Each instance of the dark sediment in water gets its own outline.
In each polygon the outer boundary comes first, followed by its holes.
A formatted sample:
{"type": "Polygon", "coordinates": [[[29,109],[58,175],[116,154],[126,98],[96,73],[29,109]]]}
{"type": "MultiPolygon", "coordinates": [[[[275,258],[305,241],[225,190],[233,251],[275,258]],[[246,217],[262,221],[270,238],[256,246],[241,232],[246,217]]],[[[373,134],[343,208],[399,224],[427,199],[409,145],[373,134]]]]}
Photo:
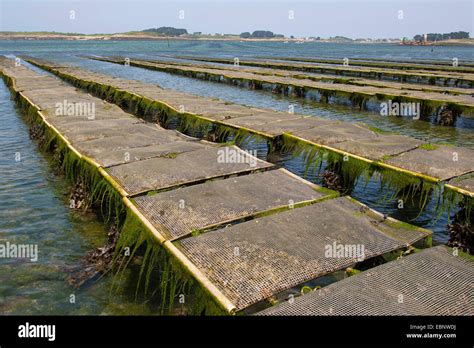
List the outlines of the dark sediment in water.
{"type": "Polygon", "coordinates": [[[42,127],[39,125],[35,124],[31,126],[29,130],[29,135],[30,139],[35,140],[39,140],[44,134],[42,127]]]}
{"type": "Polygon", "coordinates": [[[79,181],[72,188],[69,200],[69,204],[70,208],[75,209],[82,209],[80,208],[86,209],[88,205],[87,191],[83,182],[79,181]]]}
{"type": "Polygon", "coordinates": [[[446,107],[442,107],[440,111],[439,112],[437,119],[437,123],[442,126],[453,126],[455,125],[458,114],[457,113],[454,109],[447,106],[446,107]]]}
{"type": "Polygon", "coordinates": [[[336,191],[340,192],[344,191],[344,185],[342,176],[334,170],[330,169],[328,169],[324,171],[323,176],[323,186],[336,191]]]}
{"type": "Polygon", "coordinates": [[[109,229],[107,243],[103,246],[89,252],[84,259],[84,269],[70,275],[67,282],[72,286],[78,288],[82,286],[88,281],[101,274],[106,274],[112,269],[113,263],[113,258],[119,237],[119,230],[116,224],[114,222],[109,229]]]}
{"type": "Polygon", "coordinates": [[[474,236],[473,219],[472,215],[468,213],[466,208],[462,208],[455,216],[452,223],[448,225],[449,237],[448,246],[456,247],[472,255],[474,254],[474,236]]]}

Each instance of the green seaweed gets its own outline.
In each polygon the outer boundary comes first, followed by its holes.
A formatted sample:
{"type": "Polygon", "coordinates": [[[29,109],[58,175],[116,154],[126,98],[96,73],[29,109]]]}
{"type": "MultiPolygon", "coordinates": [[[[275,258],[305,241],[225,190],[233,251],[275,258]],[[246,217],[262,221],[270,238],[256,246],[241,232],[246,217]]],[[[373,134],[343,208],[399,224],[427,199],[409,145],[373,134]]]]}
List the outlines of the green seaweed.
{"type": "Polygon", "coordinates": [[[395,132],[391,131],[387,131],[371,125],[366,125],[367,128],[375,133],[380,134],[398,134],[395,132]]]}
{"type": "Polygon", "coordinates": [[[362,271],[352,268],[348,268],[345,270],[345,274],[349,277],[350,277],[357,274],[361,272],[362,271]]]}
{"type": "MultiPolygon", "coordinates": [[[[367,181],[373,176],[375,171],[386,178],[382,181],[382,187],[390,187],[394,193],[389,199],[394,199],[401,195],[404,199],[409,198],[414,199],[421,188],[420,208],[424,209],[428,200],[433,187],[430,183],[421,184],[417,178],[412,179],[400,172],[391,171],[375,166],[369,166],[373,169],[367,171],[368,165],[362,161],[320,148],[297,140],[286,134],[276,141],[282,143],[283,150],[292,151],[294,156],[304,155],[305,175],[312,166],[316,172],[321,169],[324,161],[342,173],[346,188],[346,192],[350,192],[351,187],[356,184],[359,176],[364,175],[367,181]]],[[[136,109],[137,114],[142,115],[155,121],[159,119],[169,120],[174,117],[180,117],[180,129],[185,130],[191,130],[208,134],[215,134],[215,141],[225,142],[231,139],[231,143],[240,143],[261,137],[243,129],[238,129],[203,119],[193,114],[177,112],[164,104],[144,98],[138,102],[136,109]]],[[[114,102],[123,103],[122,99],[130,99],[137,98],[131,94],[115,93],[114,102]]],[[[421,145],[421,147],[430,150],[436,145],[421,145]]],[[[400,96],[392,99],[401,103],[405,99],[400,96]]],[[[443,208],[449,206],[444,202],[436,206],[443,208]]],[[[371,128],[376,132],[386,133],[379,129],[371,128]]],[[[270,141],[269,148],[271,152],[274,146],[270,141]]]]}
{"type": "Polygon", "coordinates": [[[423,144],[418,147],[421,149],[425,149],[423,150],[431,151],[435,150],[440,147],[439,146],[434,144],[428,143],[427,144],[423,144]]]}
{"type": "Polygon", "coordinates": [[[361,110],[365,110],[367,107],[366,108],[367,100],[368,98],[364,95],[357,93],[352,93],[351,95],[350,93],[349,99],[352,104],[353,107],[357,107],[361,110]]]}
{"type": "Polygon", "coordinates": [[[341,174],[343,180],[345,193],[350,192],[357,183],[362,174],[370,168],[367,162],[359,160],[346,154],[343,154],[329,150],[296,138],[285,132],[280,139],[280,151],[283,153],[290,153],[295,157],[302,156],[305,168],[304,175],[307,176],[309,170],[313,168],[315,175],[319,174],[323,168],[325,162],[327,167],[341,174]]]}
{"type": "Polygon", "coordinates": [[[121,230],[114,257],[115,272],[114,279],[114,284],[120,284],[126,270],[130,265],[135,255],[142,253],[142,257],[135,295],[137,299],[141,291],[146,299],[150,294],[150,284],[156,285],[152,295],[158,295],[160,299],[160,314],[171,314],[177,305],[177,300],[182,295],[187,300],[186,309],[192,314],[226,314],[225,310],[218,305],[213,298],[181,265],[154,237],[140,219],[129,210],[127,210],[127,216],[121,230]]]}
{"type": "Polygon", "coordinates": [[[100,173],[97,168],[71,150],[55,132],[44,124],[36,109],[18,94],[16,99],[23,112],[28,124],[41,126],[44,130],[44,139],[41,145],[42,151],[54,151],[60,154],[54,157],[56,166],[64,175],[66,179],[72,183],[80,182],[84,184],[89,194],[89,203],[98,207],[105,221],[109,221],[114,217],[121,230],[113,260],[115,272],[114,279],[114,285],[123,275],[125,270],[142,246],[145,250],[136,286],[136,298],[140,291],[144,291],[144,296],[148,295],[153,273],[158,268],[161,273],[161,279],[162,313],[170,312],[174,307],[177,294],[184,293],[191,299],[190,308],[191,313],[202,314],[227,314],[206,290],[200,286],[158,242],[137,216],[129,210],[126,210],[121,196],[114,188],[100,173]],[[128,258],[121,257],[126,247],[130,247],[132,251],[128,258]]]}
{"type": "MultiPolygon", "coordinates": [[[[419,197],[420,213],[426,206],[428,201],[434,197],[438,199],[437,206],[438,219],[443,211],[451,212],[464,197],[449,190],[442,190],[442,186],[396,171],[382,168],[376,165],[370,165],[363,161],[301,141],[288,134],[282,136],[282,151],[292,151],[294,156],[302,155],[305,159],[307,171],[311,166],[322,168],[323,162],[337,167],[344,177],[344,182],[353,186],[363,174],[367,179],[376,174],[380,176],[381,188],[387,188],[394,192],[390,199],[400,197],[413,200],[419,197]]],[[[162,307],[172,311],[176,295],[182,290],[190,291],[193,281],[156,241],[147,229],[134,221],[134,215],[128,212],[120,235],[122,252],[125,245],[133,246],[133,256],[142,249],[143,255],[136,294],[137,296],[140,288],[146,295],[152,278],[153,270],[158,268],[160,272],[162,307]]],[[[50,151],[56,146],[62,154],[62,169],[71,181],[83,180],[91,190],[92,201],[100,206],[103,214],[108,221],[113,214],[113,206],[122,207],[115,211],[115,216],[121,217],[123,208],[121,197],[95,169],[68,149],[50,129],[46,127],[45,134],[44,148],[50,151]]],[[[124,108],[134,109],[136,113],[147,115],[153,119],[180,117],[183,121],[184,127],[199,128],[217,127],[212,122],[197,117],[191,114],[179,113],[163,104],[109,88],[101,87],[95,87],[102,95],[107,94],[114,102],[124,108]]],[[[218,139],[232,138],[238,140],[248,139],[248,132],[219,124],[216,131],[218,139]]],[[[93,89],[94,83],[80,83],[69,75],[67,79],[84,88],[93,89]]],[[[131,256],[124,264],[122,259],[118,264],[119,275],[129,264],[131,256]]],[[[35,114],[34,110],[28,110],[27,117],[33,121],[35,114]]],[[[197,308],[208,308],[207,300],[201,302],[197,308]]]]}
{"type": "Polygon", "coordinates": [[[397,171],[391,169],[379,167],[375,165],[371,167],[372,173],[371,177],[375,174],[377,174],[380,180],[380,186],[381,190],[386,189],[388,193],[383,197],[383,201],[389,202],[399,198],[405,202],[410,200],[414,204],[416,199],[418,202],[420,215],[423,212],[433,192],[439,192],[440,188],[438,184],[424,180],[420,178],[397,171]]]}
{"type": "Polygon", "coordinates": [[[455,194],[451,191],[445,190],[442,183],[432,182],[409,174],[384,167],[376,163],[370,164],[364,161],[319,147],[294,137],[287,132],[279,140],[279,148],[282,153],[291,153],[295,157],[302,156],[305,167],[305,176],[312,165],[317,175],[321,170],[325,161],[327,168],[334,170],[342,176],[344,184],[344,194],[350,193],[353,187],[362,180],[367,185],[371,179],[378,179],[381,192],[386,192],[378,203],[385,203],[400,200],[418,205],[419,213],[415,219],[423,213],[431,200],[436,201],[432,213],[433,223],[437,222],[444,212],[449,213],[458,206],[463,195],[455,194]]]}

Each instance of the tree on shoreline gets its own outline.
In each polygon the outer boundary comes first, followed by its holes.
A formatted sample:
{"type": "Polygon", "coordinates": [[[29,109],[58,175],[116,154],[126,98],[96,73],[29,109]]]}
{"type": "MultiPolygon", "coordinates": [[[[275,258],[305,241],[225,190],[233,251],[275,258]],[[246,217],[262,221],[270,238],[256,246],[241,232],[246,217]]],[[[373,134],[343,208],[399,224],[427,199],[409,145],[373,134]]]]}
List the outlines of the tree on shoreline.
{"type": "Polygon", "coordinates": [[[257,30],[252,33],[248,32],[244,32],[240,34],[240,37],[243,38],[260,38],[264,39],[280,37],[284,37],[283,35],[279,34],[275,34],[271,31],[259,30],[257,30]]]}
{"type": "MultiPolygon", "coordinates": [[[[433,41],[437,41],[453,39],[469,39],[469,32],[461,31],[457,31],[459,32],[454,32],[442,34],[438,33],[430,33],[426,35],[426,40],[431,42],[433,41]]],[[[414,36],[414,40],[417,41],[424,41],[424,35],[419,34],[414,36]]]]}
{"type": "Polygon", "coordinates": [[[152,33],[161,34],[167,36],[179,36],[188,33],[186,29],[182,29],[170,27],[162,27],[158,28],[153,28],[144,30],[141,32],[152,33]]]}

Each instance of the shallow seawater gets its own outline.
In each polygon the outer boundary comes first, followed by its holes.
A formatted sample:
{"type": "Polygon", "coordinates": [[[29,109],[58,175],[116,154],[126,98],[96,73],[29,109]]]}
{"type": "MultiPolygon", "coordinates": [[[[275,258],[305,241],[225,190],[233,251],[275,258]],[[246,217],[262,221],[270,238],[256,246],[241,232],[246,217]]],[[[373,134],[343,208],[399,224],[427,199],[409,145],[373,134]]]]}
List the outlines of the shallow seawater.
{"type": "Polygon", "coordinates": [[[341,59],[345,57],[352,58],[405,59],[443,60],[451,62],[453,57],[457,57],[461,61],[474,61],[474,55],[470,46],[403,46],[395,44],[350,44],[309,42],[302,44],[275,42],[250,42],[182,40],[156,41],[65,41],[46,40],[37,41],[12,40],[0,42],[1,53],[6,52],[17,54],[40,54],[49,55],[108,54],[125,55],[133,53],[143,57],[155,57],[163,55],[176,55],[183,56],[188,55],[226,57],[245,57],[260,56],[283,57],[306,57],[310,58],[323,57],[341,59]]]}
{"type": "Polygon", "coordinates": [[[162,87],[181,91],[197,95],[221,99],[235,103],[287,112],[292,107],[295,113],[326,118],[334,120],[353,122],[361,122],[385,131],[398,133],[434,143],[446,143],[466,147],[474,148],[474,118],[460,118],[457,122],[458,127],[450,127],[440,126],[426,120],[415,120],[409,117],[381,116],[376,113],[338,105],[328,105],[309,100],[297,98],[289,98],[264,91],[257,91],[224,84],[185,77],[157,71],[153,71],[135,67],[127,67],[120,65],[76,57],[61,57],[55,56],[49,58],[59,61],[75,65],[98,72],[112,75],[118,77],[137,80],[158,85],[162,87]]]}
{"type": "MultiPolygon", "coordinates": [[[[442,127],[420,120],[416,121],[397,118],[385,118],[369,112],[364,112],[340,106],[326,105],[326,106],[313,102],[274,96],[270,93],[259,91],[252,91],[232,86],[173,75],[165,73],[78,58],[73,58],[73,64],[99,72],[115,76],[143,81],[149,83],[155,83],[161,86],[208,97],[216,97],[238,103],[283,111],[287,110],[290,103],[295,106],[295,112],[326,117],[332,119],[367,123],[388,131],[394,131],[433,142],[441,142],[474,148],[474,132],[469,129],[442,127]]],[[[361,180],[350,194],[356,199],[385,214],[410,223],[433,230],[435,234],[433,240],[438,243],[446,243],[448,238],[446,228],[448,217],[446,213],[438,218],[434,213],[434,203],[429,204],[421,214],[418,202],[405,205],[403,209],[399,209],[397,200],[387,200],[391,193],[380,189],[379,178],[375,177],[367,183],[361,180]]],[[[312,171],[307,171],[302,158],[294,158],[290,156],[283,156],[272,161],[309,180],[321,184],[321,178],[312,171]]],[[[266,142],[241,144],[246,150],[257,150],[262,159],[266,159],[266,142]]]]}
{"type": "MultiPolygon", "coordinates": [[[[434,194],[423,209],[420,209],[421,205],[420,201],[416,199],[405,199],[403,206],[399,206],[399,201],[400,197],[393,197],[394,192],[389,189],[380,187],[380,176],[376,174],[368,180],[362,177],[357,181],[352,189],[348,194],[352,197],[383,214],[433,231],[433,244],[446,243],[448,240],[448,235],[446,227],[449,221],[447,212],[443,212],[441,216],[437,216],[436,205],[436,198],[434,194]]],[[[281,156],[277,156],[272,162],[283,166],[292,172],[308,180],[317,184],[322,185],[322,174],[325,164],[324,162],[322,169],[311,167],[307,169],[303,156],[295,156],[288,154],[281,156]]]]}
{"type": "Polygon", "coordinates": [[[29,139],[28,128],[10,97],[10,92],[1,80],[0,86],[0,243],[4,245],[8,243],[37,246],[37,261],[31,261],[32,258],[0,258],[0,314],[29,314],[33,315],[56,314],[145,314],[150,311],[142,304],[134,302],[134,292],[126,293],[110,293],[111,277],[106,277],[98,281],[93,281],[83,288],[76,290],[68,284],[67,279],[71,273],[81,268],[81,262],[85,254],[94,248],[102,246],[106,241],[107,229],[93,212],[82,212],[70,209],[68,205],[69,189],[63,177],[56,175],[50,165],[50,158],[40,153],[35,142],[29,139]],[[71,295],[75,295],[75,303],[71,303],[71,295]]]}
{"type": "MultiPolygon", "coordinates": [[[[149,305],[134,301],[133,274],[120,293],[110,292],[112,278],[107,276],[79,290],[68,285],[67,278],[70,273],[81,266],[81,260],[88,251],[105,243],[107,231],[103,223],[92,213],[83,213],[69,209],[67,202],[69,189],[63,178],[55,175],[49,164],[49,157],[40,153],[36,144],[28,138],[28,129],[10,98],[10,93],[2,81],[0,90],[0,239],[13,243],[34,244],[38,246],[39,258],[37,262],[13,259],[0,259],[0,314],[154,314],[149,305]],[[75,295],[75,304],[70,303],[70,295],[75,295]]],[[[184,55],[189,54],[233,57],[243,55],[295,56],[295,48],[281,43],[226,43],[192,42],[152,42],[52,42],[0,41],[0,54],[16,55],[27,54],[75,65],[120,77],[135,79],[194,94],[219,98],[242,104],[287,111],[290,104],[294,106],[295,112],[354,122],[365,122],[376,127],[436,142],[444,142],[474,148],[474,132],[467,128],[454,128],[440,127],[427,122],[396,118],[384,118],[376,114],[349,108],[320,104],[299,99],[290,99],[259,91],[255,91],[148,70],[89,60],[79,56],[86,54],[136,56],[150,58],[165,55],[184,55]]],[[[464,48],[437,48],[434,54],[421,47],[401,47],[390,45],[367,46],[353,45],[310,45],[297,46],[299,56],[355,57],[449,59],[454,51],[460,59],[469,59],[473,54],[464,48]]],[[[387,215],[434,230],[434,242],[443,243],[447,241],[446,225],[448,221],[446,213],[435,222],[429,208],[421,215],[416,204],[408,204],[402,209],[398,209],[397,202],[384,200],[387,192],[380,190],[379,179],[375,177],[368,182],[359,181],[351,193],[354,198],[387,215]]],[[[303,158],[289,155],[273,156],[270,160],[316,183],[321,183],[321,177],[312,170],[306,171],[303,158]]],[[[241,145],[246,149],[257,149],[260,158],[267,159],[267,151],[265,142],[250,141],[241,145]]]]}

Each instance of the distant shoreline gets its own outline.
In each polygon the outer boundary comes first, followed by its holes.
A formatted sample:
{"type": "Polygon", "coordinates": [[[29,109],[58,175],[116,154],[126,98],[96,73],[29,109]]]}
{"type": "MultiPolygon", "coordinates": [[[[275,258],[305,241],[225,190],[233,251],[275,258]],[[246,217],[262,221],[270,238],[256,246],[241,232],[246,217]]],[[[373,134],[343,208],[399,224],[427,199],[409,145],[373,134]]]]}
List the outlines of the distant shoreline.
{"type": "MultiPolygon", "coordinates": [[[[348,43],[359,44],[388,44],[401,45],[402,41],[390,39],[385,40],[381,39],[367,40],[354,40],[322,39],[318,40],[314,39],[276,37],[277,38],[242,38],[238,36],[213,36],[209,35],[193,36],[189,35],[185,36],[164,36],[133,34],[66,34],[42,33],[28,33],[0,32],[0,40],[5,41],[17,40],[34,41],[56,40],[65,41],[166,41],[171,40],[194,41],[218,41],[241,42],[281,42],[304,43],[308,42],[329,43],[337,43],[344,44],[348,43]]],[[[430,42],[429,46],[470,46],[474,45],[474,39],[465,39],[459,40],[454,39],[435,42],[430,42]]]]}
{"type": "Polygon", "coordinates": [[[156,41],[178,40],[189,41],[193,40],[210,41],[226,41],[271,42],[327,42],[350,43],[355,41],[321,40],[310,40],[302,38],[287,38],[283,37],[265,38],[242,38],[238,36],[213,36],[209,35],[191,36],[166,36],[146,35],[132,34],[134,35],[120,34],[110,34],[76,35],[54,34],[18,34],[14,33],[10,34],[0,33],[0,40],[55,40],[78,41],[134,41],[145,40],[156,41]]]}
{"type": "Polygon", "coordinates": [[[217,36],[213,37],[177,37],[173,36],[167,37],[132,35],[115,35],[111,36],[107,35],[83,35],[79,36],[59,35],[4,35],[0,34],[0,40],[53,40],[76,41],[158,41],[177,40],[188,41],[192,40],[215,41],[271,41],[275,42],[286,41],[301,41],[296,39],[270,38],[264,38],[260,39],[254,38],[247,39],[234,37],[221,37],[217,36]]]}

